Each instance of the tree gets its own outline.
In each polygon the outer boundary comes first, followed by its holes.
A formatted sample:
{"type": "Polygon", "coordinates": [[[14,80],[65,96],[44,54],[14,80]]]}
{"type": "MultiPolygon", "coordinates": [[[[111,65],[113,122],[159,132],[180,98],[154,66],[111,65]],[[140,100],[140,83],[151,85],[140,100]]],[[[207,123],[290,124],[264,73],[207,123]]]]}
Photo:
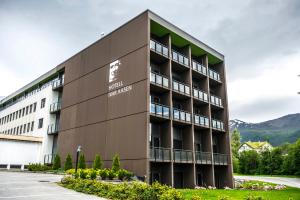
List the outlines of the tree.
{"type": "Polygon", "coordinates": [[[231,136],[231,142],[232,152],[235,157],[238,158],[238,150],[241,144],[240,139],[241,141],[240,131],[239,133],[238,129],[234,129],[234,130],[231,136]]]}
{"type": "Polygon", "coordinates": [[[78,166],[79,169],[85,169],[86,168],[86,164],[84,155],[82,152],[79,157],[79,161],[78,166]]]}
{"type": "Polygon", "coordinates": [[[103,168],[102,167],[103,162],[100,156],[101,155],[96,154],[93,165],[93,169],[95,170],[103,168]]]}
{"type": "Polygon", "coordinates": [[[259,173],[262,174],[266,174],[264,175],[271,174],[271,166],[270,168],[271,160],[271,152],[267,149],[261,152],[261,161],[259,167],[259,173]]]}
{"type": "Polygon", "coordinates": [[[283,163],[282,152],[281,148],[274,148],[271,152],[270,156],[271,156],[270,168],[271,174],[279,174],[281,173],[282,163],[283,163]]]}
{"type": "Polygon", "coordinates": [[[120,170],[120,162],[119,155],[117,154],[113,157],[112,170],[112,171],[116,172],[120,170]]]}
{"type": "Polygon", "coordinates": [[[53,168],[52,166],[53,170],[59,170],[57,169],[61,168],[61,163],[60,156],[57,154],[56,154],[54,159],[53,168]]]}
{"type": "Polygon", "coordinates": [[[260,158],[259,154],[255,151],[253,150],[249,150],[251,151],[244,151],[240,154],[239,165],[239,172],[243,174],[254,174],[259,173],[259,168],[260,158]]]}
{"type": "Polygon", "coordinates": [[[66,159],[64,167],[65,170],[68,170],[73,168],[72,163],[72,159],[70,154],[68,154],[66,158],[66,159]]]}
{"type": "Polygon", "coordinates": [[[239,171],[239,159],[237,157],[233,156],[232,157],[233,167],[233,171],[234,173],[238,173],[239,171]]]}

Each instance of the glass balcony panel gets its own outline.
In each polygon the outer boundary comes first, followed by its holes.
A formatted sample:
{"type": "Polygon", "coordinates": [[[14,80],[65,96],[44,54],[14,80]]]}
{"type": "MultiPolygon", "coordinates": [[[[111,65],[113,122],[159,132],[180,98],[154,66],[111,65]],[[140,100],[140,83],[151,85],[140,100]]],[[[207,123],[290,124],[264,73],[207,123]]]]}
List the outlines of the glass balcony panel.
{"type": "Polygon", "coordinates": [[[178,55],[178,59],[179,63],[183,63],[182,64],[184,63],[183,58],[183,56],[179,54],[178,55]]]}
{"type": "Polygon", "coordinates": [[[196,124],[199,124],[200,123],[199,120],[200,117],[197,115],[195,115],[194,118],[196,124]]]}
{"type": "Polygon", "coordinates": [[[168,48],[164,47],[163,48],[163,55],[168,57],[168,48]]]}
{"type": "Polygon", "coordinates": [[[184,85],[183,84],[179,84],[179,91],[183,93],[184,93],[184,85]]]}
{"type": "Polygon", "coordinates": [[[177,110],[172,111],[175,113],[173,114],[174,116],[173,115],[174,119],[179,120],[180,118],[180,112],[177,110]]]}
{"type": "Polygon", "coordinates": [[[224,130],[224,125],[221,121],[221,124],[220,122],[221,130],[224,130]]]}
{"type": "Polygon", "coordinates": [[[169,87],[169,80],[167,78],[163,77],[163,86],[165,87],[169,87]]]}
{"type": "Polygon", "coordinates": [[[150,106],[150,112],[154,114],[155,114],[155,104],[151,103],[150,106]]]}
{"type": "Polygon", "coordinates": [[[185,112],[184,111],[180,111],[180,120],[181,120],[185,121],[186,119],[185,112]]]}
{"type": "Polygon", "coordinates": [[[205,126],[209,126],[209,119],[207,118],[205,118],[205,126]]]}
{"type": "Polygon", "coordinates": [[[155,51],[155,42],[151,40],[150,41],[150,49],[155,51]]]}
{"type": "Polygon", "coordinates": [[[155,74],[151,72],[150,77],[150,81],[155,83],[155,74]]]}
{"type": "Polygon", "coordinates": [[[173,89],[177,91],[179,91],[179,84],[177,82],[173,82],[173,89]]]}
{"type": "Polygon", "coordinates": [[[187,122],[191,122],[191,114],[190,113],[186,113],[186,120],[187,122]]]}
{"type": "Polygon", "coordinates": [[[189,59],[186,57],[184,57],[184,64],[188,66],[189,64],[189,59]]]}
{"type": "Polygon", "coordinates": [[[192,64],[192,68],[195,70],[197,70],[197,63],[193,61],[192,64]]]}
{"type": "Polygon", "coordinates": [[[162,85],[162,76],[158,75],[156,75],[156,82],[157,84],[162,85]]]}
{"type": "Polygon", "coordinates": [[[197,89],[193,89],[194,97],[199,98],[199,94],[197,89]]]}
{"type": "Polygon", "coordinates": [[[172,54],[172,59],[176,61],[178,61],[178,54],[177,53],[173,51],[172,54]]]}
{"type": "Polygon", "coordinates": [[[156,43],[156,50],[157,52],[162,54],[162,45],[161,45],[158,43],[156,43]]]}
{"type": "Polygon", "coordinates": [[[207,73],[206,67],[202,66],[202,72],[205,76],[207,73]]]}
{"type": "Polygon", "coordinates": [[[205,93],[203,93],[203,99],[204,101],[208,101],[208,95],[205,93]]]}
{"type": "Polygon", "coordinates": [[[205,124],[204,117],[200,117],[200,124],[203,125],[205,124]]]}
{"type": "Polygon", "coordinates": [[[199,92],[199,99],[203,100],[203,95],[204,93],[200,91],[199,92]]]}
{"type": "Polygon", "coordinates": [[[156,105],[156,114],[161,115],[162,115],[162,106],[160,105],[156,105]]]}
{"type": "Polygon", "coordinates": [[[185,86],[185,92],[186,94],[190,94],[190,87],[189,86],[185,86]]]}
{"type": "Polygon", "coordinates": [[[170,109],[167,107],[163,107],[163,116],[165,117],[169,117],[169,115],[170,109]]]}

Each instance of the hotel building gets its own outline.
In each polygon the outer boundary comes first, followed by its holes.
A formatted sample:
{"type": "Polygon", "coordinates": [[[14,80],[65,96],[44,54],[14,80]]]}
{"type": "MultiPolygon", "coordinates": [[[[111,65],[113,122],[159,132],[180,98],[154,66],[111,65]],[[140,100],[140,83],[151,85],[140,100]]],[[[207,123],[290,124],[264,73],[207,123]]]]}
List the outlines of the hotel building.
{"type": "Polygon", "coordinates": [[[228,123],[228,112],[224,55],[220,53],[150,11],[146,11],[81,51],[44,75],[0,102],[0,134],[0,148],[2,152],[2,143],[31,143],[31,151],[36,151],[36,161],[50,163],[54,154],[59,153],[63,161],[69,152],[75,159],[77,146],[81,144],[88,166],[92,164],[95,154],[101,154],[105,167],[110,167],[112,158],[116,153],[120,156],[122,167],[132,171],[138,176],[145,177],[149,183],[156,181],[178,188],[190,188],[200,186],[233,187],[232,169],[228,123]]]}

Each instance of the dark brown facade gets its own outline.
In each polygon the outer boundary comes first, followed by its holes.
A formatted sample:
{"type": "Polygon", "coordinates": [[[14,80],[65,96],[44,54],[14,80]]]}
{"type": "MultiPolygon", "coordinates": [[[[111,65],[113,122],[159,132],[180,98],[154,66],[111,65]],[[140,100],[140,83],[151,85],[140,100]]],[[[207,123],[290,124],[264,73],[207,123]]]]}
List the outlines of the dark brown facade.
{"type": "Polygon", "coordinates": [[[58,136],[58,152],[64,159],[69,152],[75,158],[77,146],[81,145],[87,161],[91,165],[96,153],[101,155],[105,163],[105,167],[110,167],[112,157],[116,154],[120,155],[122,167],[132,171],[139,176],[145,176],[148,182],[158,181],[176,187],[215,186],[222,187],[226,186],[233,187],[228,127],[228,117],[224,57],[219,53],[170,24],[150,11],[146,11],[140,15],[61,64],[58,68],[64,68],[65,78],[62,96],[62,108],[60,114],[60,128],[58,136]]]}

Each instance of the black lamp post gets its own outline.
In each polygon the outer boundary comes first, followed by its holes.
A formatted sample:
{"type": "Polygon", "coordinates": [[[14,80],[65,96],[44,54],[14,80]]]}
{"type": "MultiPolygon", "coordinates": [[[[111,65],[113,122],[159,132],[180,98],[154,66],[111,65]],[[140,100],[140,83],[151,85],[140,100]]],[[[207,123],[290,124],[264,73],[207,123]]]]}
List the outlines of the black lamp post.
{"type": "Polygon", "coordinates": [[[75,174],[77,174],[78,162],[78,158],[81,151],[81,146],[79,145],[77,149],[76,156],[76,160],[75,167],[76,165],[75,170],[75,174]]]}

